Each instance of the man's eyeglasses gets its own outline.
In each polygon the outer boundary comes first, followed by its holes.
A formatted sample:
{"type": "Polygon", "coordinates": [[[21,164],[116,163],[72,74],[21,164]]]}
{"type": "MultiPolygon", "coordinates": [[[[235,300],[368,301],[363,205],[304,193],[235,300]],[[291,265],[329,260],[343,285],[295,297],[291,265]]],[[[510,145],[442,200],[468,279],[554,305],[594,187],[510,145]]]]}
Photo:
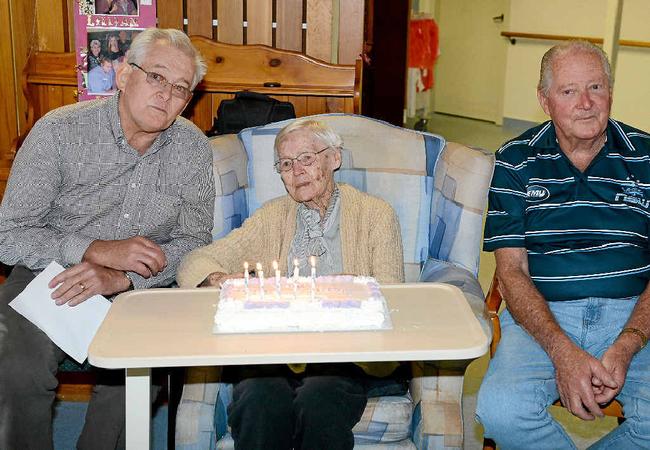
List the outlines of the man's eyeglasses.
{"type": "Polygon", "coordinates": [[[316,152],[304,152],[294,158],[281,158],[273,165],[278,173],[291,171],[295,162],[299,162],[301,166],[309,166],[313,164],[317,159],[317,155],[321,153],[330,148],[330,145],[316,152]]]}
{"type": "Polygon", "coordinates": [[[163,89],[167,88],[167,86],[171,86],[171,92],[174,97],[184,100],[187,100],[193,93],[190,89],[184,86],[176,84],[170,82],[163,76],[155,72],[148,72],[138,65],[134,63],[129,64],[137,68],[146,74],[146,81],[150,84],[156,87],[163,89]]]}

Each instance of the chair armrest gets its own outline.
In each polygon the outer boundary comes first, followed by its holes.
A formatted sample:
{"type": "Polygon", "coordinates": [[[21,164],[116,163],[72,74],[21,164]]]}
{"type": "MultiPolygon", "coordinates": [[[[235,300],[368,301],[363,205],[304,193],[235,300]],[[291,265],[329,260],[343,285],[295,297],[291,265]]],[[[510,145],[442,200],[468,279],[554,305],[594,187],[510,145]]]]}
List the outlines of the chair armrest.
{"type": "Polygon", "coordinates": [[[431,259],[427,260],[423,267],[419,278],[419,282],[433,282],[449,284],[458,287],[462,292],[489,340],[492,340],[492,328],[488,313],[485,304],[485,298],[481,287],[476,277],[469,271],[446,261],[431,259]]]}

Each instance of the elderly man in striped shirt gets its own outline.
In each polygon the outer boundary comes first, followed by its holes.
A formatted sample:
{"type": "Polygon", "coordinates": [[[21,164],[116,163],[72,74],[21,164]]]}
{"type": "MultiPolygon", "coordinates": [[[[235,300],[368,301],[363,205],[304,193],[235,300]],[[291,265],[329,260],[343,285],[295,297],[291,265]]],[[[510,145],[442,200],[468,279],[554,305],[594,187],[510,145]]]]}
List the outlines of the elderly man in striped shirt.
{"type": "Polygon", "coordinates": [[[648,239],[650,210],[650,135],[609,118],[612,99],[612,82],[608,59],[601,49],[585,41],[571,41],[554,46],[543,56],[538,91],[539,103],[551,119],[505,144],[499,151],[490,193],[484,248],[495,252],[498,278],[508,308],[502,314],[502,338],[479,392],[477,418],[485,427],[485,436],[494,439],[502,449],[575,449],[575,444],[546,408],[558,399],[575,415],[587,421],[603,415],[599,407],[615,398],[623,405],[627,420],[591,447],[599,449],[650,448],[650,348],[645,347],[650,330],[650,256],[648,239]]]}
{"type": "MultiPolygon", "coordinates": [[[[210,242],[214,199],[211,152],[207,140],[197,127],[179,116],[205,72],[205,65],[188,38],[181,31],[148,29],[134,39],[125,63],[117,70],[116,79],[119,92],[111,98],[76,104],[53,110],[35,124],[16,157],[0,211],[0,262],[16,266],[0,289],[0,449],[52,449],[52,413],[57,367],[66,355],[39,330],[7,305],[53,259],[67,268],[50,282],[54,302],[74,306],[97,294],[110,296],[130,289],[169,286],[174,280],[177,266],[185,253],[210,242]]],[[[93,391],[78,449],[112,449],[124,447],[124,401],[123,371],[98,371],[98,383],[93,391]]]]}

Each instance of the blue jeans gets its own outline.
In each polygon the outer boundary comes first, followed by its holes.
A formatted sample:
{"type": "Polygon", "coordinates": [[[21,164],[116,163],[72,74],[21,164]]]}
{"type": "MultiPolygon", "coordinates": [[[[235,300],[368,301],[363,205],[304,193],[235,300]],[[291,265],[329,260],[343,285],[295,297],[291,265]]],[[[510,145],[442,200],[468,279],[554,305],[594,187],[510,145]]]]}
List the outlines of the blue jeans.
{"type": "MultiPolygon", "coordinates": [[[[507,310],[501,314],[502,337],[479,391],[477,409],[477,420],[484,425],[485,437],[493,439],[502,449],[576,449],[575,445],[562,427],[549,413],[548,407],[559,398],[555,380],[555,370],[547,354],[527,332],[515,322],[507,310]]],[[[560,326],[577,345],[595,357],[600,358],[622,330],[636,303],[637,298],[620,299],[592,298],[573,301],[549,302],[549,306],[560,326]]],[[[650,345],[636,354],[632,359],[623,388],[617,397],[624,409],[626,420],[592,446],[591,449],[650,449],[650,345]]]]}

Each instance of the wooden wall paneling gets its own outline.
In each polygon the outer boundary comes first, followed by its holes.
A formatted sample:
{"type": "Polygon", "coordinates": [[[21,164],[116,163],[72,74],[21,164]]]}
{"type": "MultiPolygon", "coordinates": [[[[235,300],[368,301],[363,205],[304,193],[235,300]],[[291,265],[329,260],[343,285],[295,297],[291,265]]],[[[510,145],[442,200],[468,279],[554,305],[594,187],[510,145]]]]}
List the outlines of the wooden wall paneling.
{"type": "Polygon", "coordinates": [[[218,22],[217,31],[217,41],[233,44],[243,44],[243,0],[220,0],[217,4],[217,18],[218,22]]]}
{"type": "Polygon", "coordinates": [[[340,97],[326,97],[326,109],[328,113],[341,113],[345,112],[344,107],[344,99],[340,97]]]}
{"type": "Polygon", "coordinates": [[[74,24],[75,10],[76,5],[74,0],[66,0],[66,8],[67,20],[66,24],[67,32],[67,43],[66,47],[64,51],[75,51],[75,28],[74,24]]]}
{"type": "Polygon", "coordinates": [[[340,3],[339,26],[338,53],[338,64],[354,64],[356,60],[362,52],[363,36],[364,4],[364,0],[342,0],[340,3]]]}
{"type": "MultiPolygon", "coordinates": [[[[17,135],[18,128],[15,95],[16,90],[19,89],[13,64],[14,56],[11,33],[12,29],[9,4],[3,1],[0,5],[0,79],[3,80],[0,84],[0,160],[8,159],[10,156],[8,151],[12,141],[17,135]]],[[[0,181],[4,178],[0,175],[0,181]]]]}
{"type": "Polygon", "coordinates": [[[36,31],[36,0],[9,0],[10,4],[11,18],[11,32],[13,39],[2,43],[13,43],[13,60],[14,75],[16,82],[16,89],[12,97],[16,103],[18,122],[18,133],[22,135],[25,133],[27,126],[27,102],[22,90],[20,79],[32,46],[33,35],[36,31]]]}
{"type": "MultiPolygon", "coordinates": [[[[214,118],[217,116],[217,110],[222,100],[226,100],[234,98],[234,94],[230,93],[215,93],[210,95],[212,99],[211,112],[211,117],[214,118]]],[[[212,127],[212,122],[211,125],[212,127]]]]}
{"type": "Polygon", "coordinates": [[[187,118],[192,121],[204,132],[210,129],[212,125],[212,96],[207,93],[197,93],[183,115],[187,118]]]}
{"type": "Polygon", "coordinates": [[[344,112],[347,113],[357,113],[354,108],[354,99],[350,98],[345,98],[344,101],[344,112]]]}
{"type": "MultiPolygon", "coordinates": [[[[212,0],[187,0],[187,16],[188,20],[187,31],[187,35],[200,35],[212,39],[213,35],[213,29],[212,22],[213,18],[212,9],[212,0]]],[[[230,3],[230,0],[229,0],[225,3],[230,3]]],[[[219,4],[224,3],[222,0],[219,4]]]]}
{"type": "Polygon", "coordinates": [[[63,90],[61,86],[49,86],[47,89],[47,95],[43,102],[47,110],[52,110],[57,108],[64,104],[63,90]]]}
{"type": "Polygon", "coordinates": [[[184,19],[183,2],[182,0],[157,0],[157,8],[158,26],[161,28],[173,28],[183,30],[184,26],[183,19],[184,19]]]}
{"type": "Polygon", "coordinates": [[[289,101],[293,104],[296,115],[296,117],[302,117],[307,115],[307,97],[303,96],[289,96],[289,101]]]}
{"type": "Polygon", "coordinates": [[[78,102],[77,94],[78,92],[77,87],[67,86],[63,86],[62,89],[62,93],[63,105],[73,104],[78,102]]]}
{"type": "Polygon", "coordinates": [[[332,40],[333,0],[307,0],[307,11],[306,50],[305,54],[328,62],[333,62],[332,53],[332,40]]]}
{"type": "MultiPolygon", "coordinates": [[[[3,194],[5,190],[7,181],[10,173],[11,164],[11,160],[4,159],[0,159],[0,200],[2,200],[3,194]]],[[[0,265],[0,280],[3,274],[2,272],[2,268],[0,265]]]]}
{"type": "Polygon", "coordinates": [[[307,106],[305,115],[310,115],[319,114],[327,112],[327,106],[326,101],[327,97],[315,96],[307,97],[307,102],[306,106],[307,106]]]}
{"type": "Polygon", "coordinates": [[[246,40],[247,44],[257,44],[272,45],[272,12],[273,7],[272,0],[247,0],[246,4],[247,10],[246,18],[247,24],[246,40]]]}
{"type": "Polygon", "coordinates": [[[64,37],[68,29],[64,30],[64,26],[67,26],[67,14],[64,10],[64,0],[36,0],[37,13],[38,49],[44,51],[65,52],[66,42],[64,37]]]}
{"type": "Polygon", "coordinates": [[[276,40],[275,47],[277,48],[297,51],[302,52],[302,12],[303,8],[302,6],[303,0],[276,0],[276,40]]]}

